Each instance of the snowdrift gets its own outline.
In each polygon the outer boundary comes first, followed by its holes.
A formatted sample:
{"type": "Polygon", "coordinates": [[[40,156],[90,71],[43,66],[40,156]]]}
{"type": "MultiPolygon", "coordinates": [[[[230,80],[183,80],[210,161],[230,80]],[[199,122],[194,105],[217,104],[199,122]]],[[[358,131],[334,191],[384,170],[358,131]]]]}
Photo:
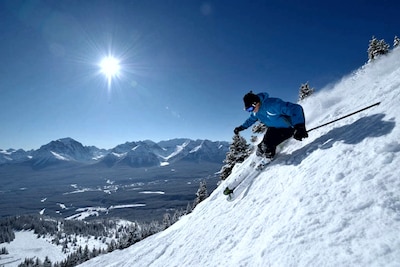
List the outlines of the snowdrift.
{"type": "MultiPolygon", "coordinates": [[[[309,138],[302,142],[291,140],[272,164],[256,177],[242,195],[232,202],[228,202],[222,192],[226,185],[225,181],[190,214],[165,231],[150,237],[124,250],[118,251],[90,260],[80,266],[270,266],[400,266],[400,181],[398,168],[400,164],[400,129],[398,124],[400,116],[400,50],[398,49],[347,76],[336,84],[324,89],[305,100],[304,105],[308,129],[379,101],[380,105],[345,119],[311,132],[309,138]]],[[[254,171],[249,165],[254,155],[235,169],[229,178],[254,171]]]]}

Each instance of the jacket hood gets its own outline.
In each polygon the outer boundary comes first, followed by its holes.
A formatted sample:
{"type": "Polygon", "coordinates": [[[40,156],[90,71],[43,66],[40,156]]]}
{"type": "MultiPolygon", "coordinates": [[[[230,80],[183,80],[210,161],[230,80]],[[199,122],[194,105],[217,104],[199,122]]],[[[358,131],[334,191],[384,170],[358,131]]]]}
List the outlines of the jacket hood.
{"type": "Polygon", "coordinates": [[[268,98],[269,98],[269,94],[267,93],[260,93],[256,95],[260,98],[260,101],[261,103],[268,98]]]}

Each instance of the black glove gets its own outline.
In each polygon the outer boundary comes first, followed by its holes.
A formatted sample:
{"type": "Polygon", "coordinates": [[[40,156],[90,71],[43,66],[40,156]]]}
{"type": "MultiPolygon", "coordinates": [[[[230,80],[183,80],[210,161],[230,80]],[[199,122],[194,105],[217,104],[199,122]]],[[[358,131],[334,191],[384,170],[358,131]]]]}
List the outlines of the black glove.
{"type": "Polygon", "coordinates": [[[238,135],[240,131],[244,130],[246,129],[242,126],[238,126],[240,127],[236,127],[234,130],[234,132],[237,136],[238,135]]]}
{"type": "Polygon", "coordinates": [[[294,130],[293,138],[295,138],[297,140],[302,141],[303,138],[307,138],[308,136],[308,134],[305,127],[305,124],[298,124],[294,126],[295,132],[294,130]]]}

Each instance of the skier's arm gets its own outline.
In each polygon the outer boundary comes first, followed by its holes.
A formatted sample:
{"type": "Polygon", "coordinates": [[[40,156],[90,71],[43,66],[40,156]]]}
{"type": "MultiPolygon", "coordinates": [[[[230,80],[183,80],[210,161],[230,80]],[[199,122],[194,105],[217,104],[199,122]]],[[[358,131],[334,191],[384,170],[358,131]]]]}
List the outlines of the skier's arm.
{"type": "Polygon", "coordinates": [[[305,124],[304,112],[303,109],[300,105],[288,102],[283,102],[282,105],[281,113],[289,117],[290,117],[290,119],[292,126],[295,126],[301,124],[305,124]]]}
{"type": "Polygon", "coordinates": [[[237,126],[234,130],[234,132],[236,135],[240,133],[239,132],[244,130],[246,129],[255,123],[258,119],[252,114],[251,115],[243,124],[238,127],[237,126]]]}
{"type": "Polygon", "coordinates": [[[296,140],[302,141],[303,139],[308,137],[308,134],[305,125],[305,121],[303,108],[300,105],[288,102],[286,102],[286,104],[282,111],[287,113],[285,114],[290,117],[292,125],[295,130],[293,136],[296,140]]]}
{"type": "Polygon", "coordinates": [[[255,115],[254,117],[254,114],[251,114],[249,118],[241,125],[244,129],[246,129],[253,125],[258,119],[255,115]]]}

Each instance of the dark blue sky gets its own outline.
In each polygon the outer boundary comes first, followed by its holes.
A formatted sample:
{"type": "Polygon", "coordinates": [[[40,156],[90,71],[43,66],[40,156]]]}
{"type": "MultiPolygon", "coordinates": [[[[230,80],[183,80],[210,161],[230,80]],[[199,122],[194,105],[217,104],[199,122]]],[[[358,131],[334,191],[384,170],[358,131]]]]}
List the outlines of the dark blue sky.
{"type": "Polygon", "coordinates": [[[37,1],[1,0],[0,5],[0,54],[2,61],[0,68],[0,128],[0,148],[36,148],[57,138],[71,137],[87,145],[109,148],[124,142],[148,139],[156,141],[179,137],[230,141],[235,127],[241,124],[248,116],[243,110],[242,96],[250,90],[257,92],[266,91],[272,96],[291,101],[297,101],[299,86],[308,81],[311,86],[319,90],[347,75],[367,62],[368,43],[373,35],[391,45],[395,35],[400,35],[398,13],[400,2],[396,1],[214,1],[156,0],[144,1],[127,0],[97,1],[91,0],[37,1]],[[110,53],[121,61],[121,72],[109,87],[98,66],[102,58],[110,53]]]}

